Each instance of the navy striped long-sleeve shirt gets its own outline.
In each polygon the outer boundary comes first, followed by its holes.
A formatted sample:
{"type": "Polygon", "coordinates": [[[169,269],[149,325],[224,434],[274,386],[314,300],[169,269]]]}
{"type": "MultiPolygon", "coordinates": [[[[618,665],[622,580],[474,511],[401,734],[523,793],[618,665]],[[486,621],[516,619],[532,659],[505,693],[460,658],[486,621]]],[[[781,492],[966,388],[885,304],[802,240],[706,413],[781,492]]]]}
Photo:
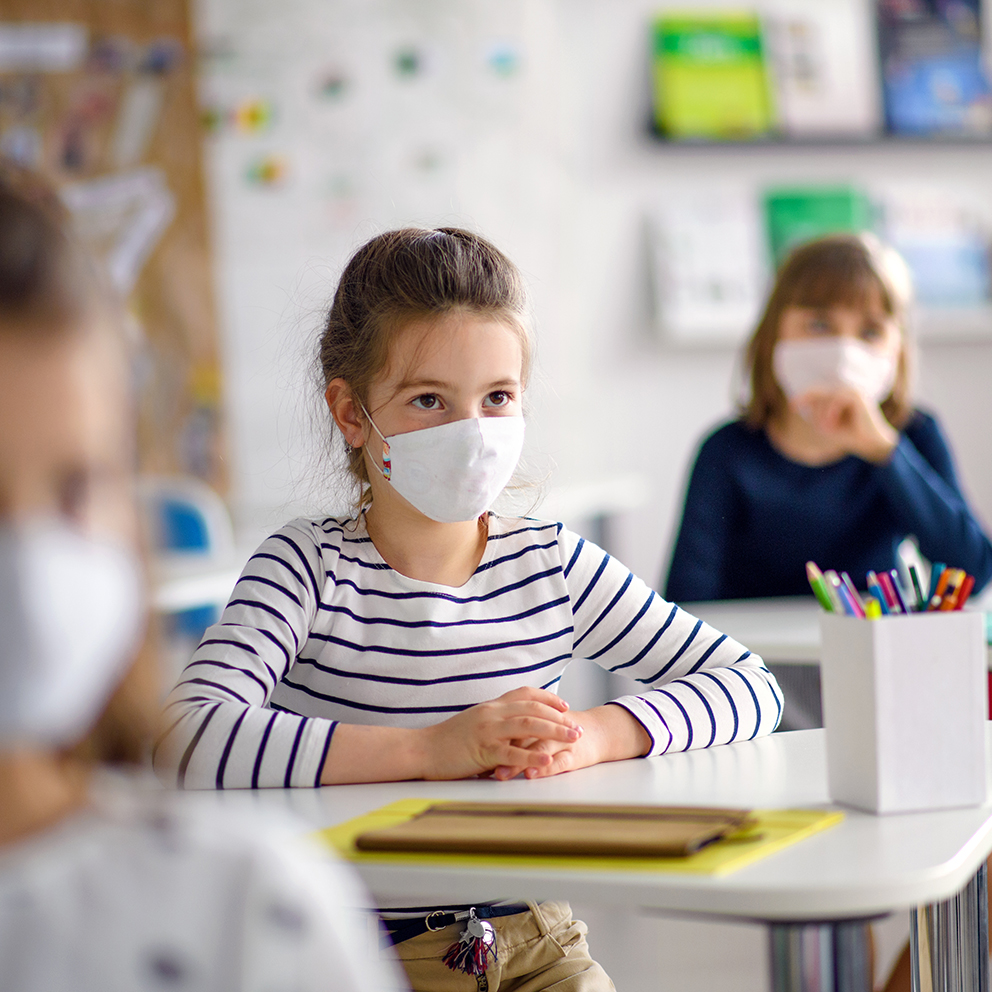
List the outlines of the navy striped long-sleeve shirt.
{"type": "Polygon", "coordinates": [[[246,566],[219,623],[210,627],[166,704],[166,729],[155,760],[187,788],[317,786],[337,722],[422,728],[523,685],[554,690],[571,658],[582,657],[643,682],[646,692],[617,699],[649,732],[652,755],[752,738],[772,732],[781,714],[781,691],[759,657],[657,595],[616,560],[558,523],[490,515],[487,547],[475,573],[457,589],[407,577],[387,566],[368,537],[363,519],[297,519],[266,540],[246,566]]]}

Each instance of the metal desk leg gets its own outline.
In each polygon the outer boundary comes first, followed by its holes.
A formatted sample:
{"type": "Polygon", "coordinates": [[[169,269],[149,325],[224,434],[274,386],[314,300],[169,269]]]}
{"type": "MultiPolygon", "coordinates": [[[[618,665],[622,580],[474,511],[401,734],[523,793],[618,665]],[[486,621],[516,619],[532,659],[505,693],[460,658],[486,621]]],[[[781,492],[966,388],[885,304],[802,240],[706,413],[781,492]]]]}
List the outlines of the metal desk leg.
{"type": "Polygon", "coordinates": [[[946,901],[923,906],[911,912],[910,941],[913,992],[989,992],[988,908],[987,893],[987,867],[984,862],[974,877],[959,894],[946,901]]]}
{"type": "Polygon", "coordinates": [[[862,920],[799,924],[787,923],[769,923],[772,992],[872,992],[871,962],[868,923],[862,920]]]}

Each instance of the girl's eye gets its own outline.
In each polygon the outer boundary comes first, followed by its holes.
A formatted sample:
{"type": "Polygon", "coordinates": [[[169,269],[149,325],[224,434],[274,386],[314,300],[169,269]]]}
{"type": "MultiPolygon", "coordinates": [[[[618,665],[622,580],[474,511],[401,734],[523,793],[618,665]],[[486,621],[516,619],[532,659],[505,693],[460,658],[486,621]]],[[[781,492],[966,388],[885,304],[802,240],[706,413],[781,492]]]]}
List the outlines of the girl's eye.
{"type": "Polygon", "coordinates": [[[497,390],[490,393],[486,398],[484,405],[490,407],[502,407],[506,406],[512,401],[513,397],[509,392],[502,390],[497,390]]]}
{"type": "Polygon", "coordinates": [[[807,329],[812,333],[818,335],[829,334],[833,331],[829,320],[822,317],[815,317],[810,319],[807,325],[807,329]]]}
{"type": "Polygon", "coordinates": [[[883,327],[874,323],[870,323],[863,326],[860,333],[860,337],[866,341],[878,341],[883,337],[884,331],[883,327]]]}
{"type": "Polygon", "coordinates": [[[423,394],[416,397],[412,400],[413,405],[424,410],[433,410],[438,408],[440,404],[439,398],[434,394],[423,394]]]}

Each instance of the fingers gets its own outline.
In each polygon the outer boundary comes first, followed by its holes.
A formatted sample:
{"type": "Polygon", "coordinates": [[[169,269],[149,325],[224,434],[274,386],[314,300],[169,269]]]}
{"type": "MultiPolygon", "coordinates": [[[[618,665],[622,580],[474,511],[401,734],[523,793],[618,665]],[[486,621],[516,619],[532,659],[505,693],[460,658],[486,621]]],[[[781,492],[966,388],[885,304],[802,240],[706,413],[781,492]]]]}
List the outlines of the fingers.
{"type": "Polygon", "coordinates": [[[545,704],[561,712],[567,711],[569,707],[567,702],[556,694],[544,689],[533,687],[520,687],[504,694],[499,699],[506,701],[515,701],[530,700],[545,704]]]}
{"type": "Polygon", "coordinates": [[[526,773],[528,769],[535,769],[550,765],[555,755],[549,751],[533,748],[522,748],[513,743],[510,743],[500,750],[497,757],[499,762],[494,769],[493,777],[503,780],[515,777],[522,772],[526,773]]]}
{"type": "Polygon", "coordinates": [[[493,702],[481,704],[479,708],[483,716],[487,718],[493,732],[502,738],[522,739],[527,738],[572,741],[581,735],[581,727],[576,719],[533,699],[507,701],[506,697],[501,697],[493,702]]]}
{"type": "Polygon", "coordinates": [[[529,714],[515,715],[508,715],[504,722],[505,726],[502,736],[513,738],[535,738],[539,740],[551,740],[565,742],[573,742],[582,735],[582,727],[573,721],[561,722],[529,714]]]}
{"type": "Polygon", "coordinates": [[[522,774],[527,778],[542,777],[546,774],[558,774],[553,769],[554,765],[559,763],[558,758],[563,752],[570,752],[573,748],[572,744],[559,745],[555,742],[544,740],[539,741],[534,739],[525,741],[512,741],[511,744],[517,747],[522,747],[531,752],[546,754],[552,758],[552,763],[543,766],[501,765],[493,769],[492,777],[501,781],[508,781],[522,774]]]}
{"type": "Polygon", "coordinates": [[[549,777],[559,774],[574,767],[574,753],[571,748],[564,748],[554,753],[544,752],[548,760],[542,764],[535,764],[528,766],[499,766],[493,770],[492,777],[500,781],[508,781],[522,774],[527,780],[549,777]]]}

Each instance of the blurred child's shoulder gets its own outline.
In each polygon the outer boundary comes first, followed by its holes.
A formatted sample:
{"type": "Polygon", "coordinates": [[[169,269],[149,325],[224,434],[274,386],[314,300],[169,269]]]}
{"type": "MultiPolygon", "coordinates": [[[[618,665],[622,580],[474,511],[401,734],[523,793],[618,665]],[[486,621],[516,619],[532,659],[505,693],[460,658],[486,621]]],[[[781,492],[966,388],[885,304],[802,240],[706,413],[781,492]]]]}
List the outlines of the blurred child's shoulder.
{"type": "Polygon", "coordinates": [[[705,436],[700,446],[700,452],[705,451],[708,455],[729,454],[739,454],[742,449],[766,444],[766,436],[762,427],[752,425],[742,418],[726,421],[711,429],[705,436]]]}

